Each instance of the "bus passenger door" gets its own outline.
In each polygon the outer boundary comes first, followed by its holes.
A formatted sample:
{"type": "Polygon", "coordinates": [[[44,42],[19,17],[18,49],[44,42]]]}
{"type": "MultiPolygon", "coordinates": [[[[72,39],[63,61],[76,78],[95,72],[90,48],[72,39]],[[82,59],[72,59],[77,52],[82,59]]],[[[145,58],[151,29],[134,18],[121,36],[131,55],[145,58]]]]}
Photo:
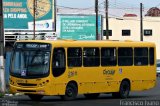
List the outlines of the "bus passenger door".
{"type": "Polygon", "coordinates": [[[53,55],[52,68],[53,78],[54,76],[53,83],[55,90],[56,88],[56,93],[59,94],[63,94],[65,90],[65,85],[66,81],[65,77],[66,79],[65,75],[66,65],[66,60],[65,49],[63,48],[54,48],[53,55]]]}

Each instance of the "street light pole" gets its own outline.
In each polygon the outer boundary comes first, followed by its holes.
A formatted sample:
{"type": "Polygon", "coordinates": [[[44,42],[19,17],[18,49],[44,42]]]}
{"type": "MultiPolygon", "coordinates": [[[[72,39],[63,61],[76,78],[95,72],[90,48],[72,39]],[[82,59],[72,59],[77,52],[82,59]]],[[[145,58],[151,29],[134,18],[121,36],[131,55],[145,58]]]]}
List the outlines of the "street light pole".
{"type": "Polygon", "coordinates": [[[4,34],[3,19],[3,0],[1,0],[0,3],[0,88],[1,92],[3,92],[4,94],[5,90],[5,76],[4,61],[4,34]]]}
{"type": "Polygon", "coordinates": [[[109,29],[108,16],[108,0],[106,0],[106,38],[108,41],[109,37],[109,29]]]}
{"type": "Polygon", "coordinates": [[[57,25],[56,21],[57,19],[56,18],[57,10],[56,5],[57,1],[55,0],[54,1],[54,32],[56,32],[56,23],[57,25]]]}
{"type": "Polygon", "coordinates": [[[95,0],[95,7],[96,19],[96,40],[100,39],[99,38],[98,31],[98,0],[95,0]]]}
{"type": "Polygon", "coordinates": [[[37,4],[36,0],[33,0],[33,40],[35,40],[36,36],[35,35],[36,25],[35,20],[36,22],[36,12],[37,4]]]}
{"type": "Polygon", "coordinates": [[[142,13],[143,9],[143,5],[144,4],[140,3],[140,33],[141,37],[140,35],[140,41],[143,41],[143,11],[142,13]]]}

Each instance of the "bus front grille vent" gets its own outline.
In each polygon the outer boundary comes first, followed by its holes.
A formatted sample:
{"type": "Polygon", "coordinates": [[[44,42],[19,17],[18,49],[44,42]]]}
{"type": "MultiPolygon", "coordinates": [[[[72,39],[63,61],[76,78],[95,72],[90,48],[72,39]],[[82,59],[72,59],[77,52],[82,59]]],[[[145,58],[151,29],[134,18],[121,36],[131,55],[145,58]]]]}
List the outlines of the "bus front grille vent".
{"type": "Polygon", "coordinates": [[[18,85],[23,86],[37,86],[37,84],[24,83],[17,83],[18,85]]]}
{"type": "Polygon", "coordinates": [[[34,90],[16,90],[19,92],[37,92],[34,90]]]}

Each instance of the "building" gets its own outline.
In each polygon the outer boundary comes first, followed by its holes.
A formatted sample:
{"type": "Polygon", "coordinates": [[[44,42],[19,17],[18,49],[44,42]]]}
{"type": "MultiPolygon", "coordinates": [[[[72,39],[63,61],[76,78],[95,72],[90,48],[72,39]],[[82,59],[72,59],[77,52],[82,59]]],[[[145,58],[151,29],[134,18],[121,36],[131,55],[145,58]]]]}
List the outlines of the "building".
{"type": "Polygon", "coordinates": [[[145,16],[160,17],[160,9],[156,7],[153,7],[148,10],[146,15],[145,16]]]}
{"type": "Polygon", "coordinates": [[[135,14],[128,14],[126,13],[122,16],[125,17],[137,17],[137,15],[135,14]]]}
{"type": "MultiPolygon", "coordinates": [[[[127,40],[140,41],[140,18],[138,17],[125,17],[121,18],[109,18],[109,39],[112,40],[127,40]]],[[[155,43],[157,47],[157,59],[160,59],[160,26],[160,18],[158,17],[144,17],[143,20],[143,33],[144,31],[143,41],[155,42],[155,43]]],[[[104,18],[103,23],[103,39],[106,39],[105,33],[106,29],[106,22],[104,18]]]]}

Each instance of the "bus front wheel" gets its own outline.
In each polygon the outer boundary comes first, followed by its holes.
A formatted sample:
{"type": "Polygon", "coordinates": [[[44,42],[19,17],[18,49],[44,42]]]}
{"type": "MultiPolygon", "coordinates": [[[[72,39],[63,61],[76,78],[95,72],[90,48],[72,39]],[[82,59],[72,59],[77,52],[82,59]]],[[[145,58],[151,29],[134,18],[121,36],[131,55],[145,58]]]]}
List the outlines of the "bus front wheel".
{"type": "Polygon", "coordinates": [[[67,101],[76,99],[78,93],[78,89],[75,83],[69,83],[66,88],[65,95],[63,95],[60,97],[64,100],[68,100],[67,101]]]}
{"type": "Polygon", "coordinates": [[[42,99],[43,95],[38,95],[30,94],[28,95],[31,100],[36,101],[40,101],[42,99]]]}
{"type": "Polygon", "coordinates": [[[127,81],[122,81],[121,83],[119,92],[116,92],[112,93],[112,96],[116,98],[122,98],[123,99],[128,97],[129,96],[130,88],[130,83],[127,81]]]}

